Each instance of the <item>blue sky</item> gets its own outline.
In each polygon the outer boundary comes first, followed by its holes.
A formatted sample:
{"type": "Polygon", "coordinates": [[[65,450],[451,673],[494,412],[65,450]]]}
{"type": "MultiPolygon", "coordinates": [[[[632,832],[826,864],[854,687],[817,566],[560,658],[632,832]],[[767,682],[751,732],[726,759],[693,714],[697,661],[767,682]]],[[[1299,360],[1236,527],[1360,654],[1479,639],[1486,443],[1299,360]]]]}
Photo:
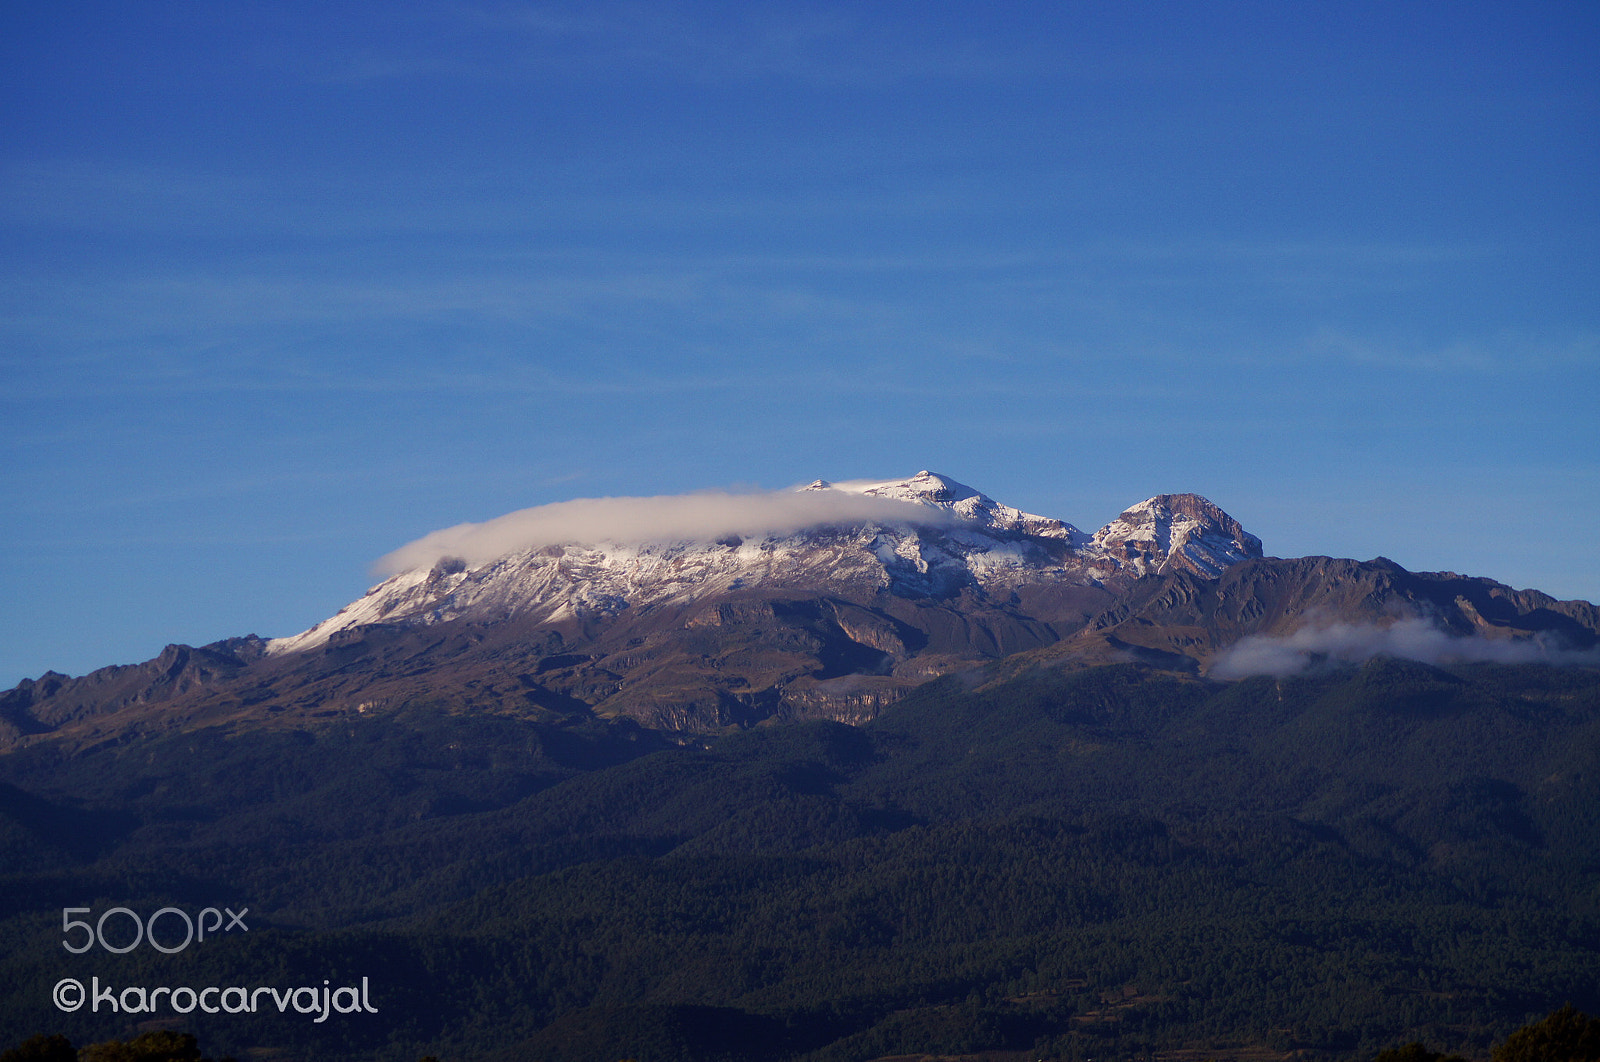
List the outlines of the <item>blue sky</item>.
{"type": "Polygon", "coordinates": [[[1595,601],[1600,593],[1600,6],[1590,3],[392,3],[22,2],[0,9],[0,682],[147,659],[168,643],[299,632],[365,590],[373,560],[428,531],[550,501],[942,471],[1012,505],[1095,529],[1149,494],[1193,490],[1214,499],[1281,555],[1387,556],[1415,570],[1456,570],[1595,601]]]}

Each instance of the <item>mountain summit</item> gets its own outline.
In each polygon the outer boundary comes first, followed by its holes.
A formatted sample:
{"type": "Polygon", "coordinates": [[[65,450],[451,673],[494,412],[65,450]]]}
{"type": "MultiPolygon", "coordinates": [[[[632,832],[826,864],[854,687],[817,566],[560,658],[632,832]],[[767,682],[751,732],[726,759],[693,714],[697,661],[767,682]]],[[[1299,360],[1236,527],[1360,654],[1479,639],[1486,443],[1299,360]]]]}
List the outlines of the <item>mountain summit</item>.
{"type": "Polygon", "coordinates": [[[1178,570],[1213,578],[1243,559],[1262,556],[1262,544],[1257,537],[1245,531],[1239,523],[1208,500],[1196,494],[1160,495],[1133,506],[1093,536],[1094,548],[1140,570],[1142,574],[1164,574],[1178,570]]]}
{"type": "Polygon", "coordinates": [[[1088,541],[1088,537],[1071,525],[1052,518],[1032,515],[996,502],[986,495],[947,476],[923,470],[908,479],[884,481],[856,481],[838,484],[819,479],[800,489],[804,491],[835,491],[909,502],[933,509],[943,510],[993,531],[1019,532],[1043,537],[1067,539],[1080,546],[1088,541]]]}

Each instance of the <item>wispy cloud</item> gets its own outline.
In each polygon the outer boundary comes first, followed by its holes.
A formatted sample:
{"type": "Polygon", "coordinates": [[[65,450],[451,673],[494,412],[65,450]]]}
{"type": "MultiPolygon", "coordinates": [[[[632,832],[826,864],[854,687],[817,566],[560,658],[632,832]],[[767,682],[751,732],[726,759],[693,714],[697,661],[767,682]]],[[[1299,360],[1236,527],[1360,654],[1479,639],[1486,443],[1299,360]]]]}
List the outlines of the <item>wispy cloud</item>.
{"type": "Polygon", "coordinates": [[[571,500],[522,510],[480,523],[466,523],[431,533],[381,558],[373,568],[384,576],[433,565],[444,558],[461,558],[474,567],[512,553],[547,545],[604,542],[617,544],[714,540],[728,535],[753,536],[787,533],[828,523],[948,524],[959,520],[951,512],[907,502],[835,490],[797,491],[742,493],[713,492],[647,497],[618,497],[571,500]]]}
{"type": "Polygon", "coordinates": [[[1248,635],[1217,656],[1208,673],[1218,679],[1236,679],[1257,675],[1283,677],[1303,673],[1328,662],[1353,663],[1383,655],[1435,664],[1484,662],[1511,663],[1600,664],[1600,649],[1577,651],[1529,639],[1512,640],[1474,636],[1461,637],[1447,634],[1425,619],[1413,618],[1387,625],[1336,623],[1324,626],[1307,626],[1287,636],[1248,635]]]}
{"type": "Polygon", "coordinates": [[[1504,331],[1488,336],[1466,337],[1445,343],[1424,343],[1408,344],[1393,340],[1375,339],[1325,328],[1306,342],[1311,355],[1351,363],[1363,367],[1437,374],[1483,374],[1506,373],[1526,374],[1531,371],[1600,367],[1600,333],[1577,331],[1553,334],[1528,331],[1504,331]]]}

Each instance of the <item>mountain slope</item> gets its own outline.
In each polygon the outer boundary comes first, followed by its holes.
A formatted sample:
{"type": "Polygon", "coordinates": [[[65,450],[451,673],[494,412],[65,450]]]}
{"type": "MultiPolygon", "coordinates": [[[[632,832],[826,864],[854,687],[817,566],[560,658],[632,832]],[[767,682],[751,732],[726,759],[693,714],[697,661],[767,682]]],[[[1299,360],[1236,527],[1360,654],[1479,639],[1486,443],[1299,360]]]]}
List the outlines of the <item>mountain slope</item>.
{"type": "Polygon", "coordinates": [[[1306,653],[1339,653],[1346,644],[1349,659],[1360,659],[1379,651],[1421,659],[1459,658],[1516,662],[1571,662],[1600,664],[1600,609],[1582,600],[1562,602],[1536,591],[1514,589],[1493,580],[1446,573],[1413,573],[1384,558],[1364,562],[1324,557],[1260,558],[1242,562],[1209,579],[1184,571],[1159,581],[1147,581],[1076,635],[1043,652],[1044,656],[1108,661],[1121,652],[1190,671],[1203,668],[1220,679],[1251,673],[1238,656],[1246,650],[1279,644],[1306,653]],[[1409,647],[1403,639],[1409,633],[1418,644],[1409,647]]]}

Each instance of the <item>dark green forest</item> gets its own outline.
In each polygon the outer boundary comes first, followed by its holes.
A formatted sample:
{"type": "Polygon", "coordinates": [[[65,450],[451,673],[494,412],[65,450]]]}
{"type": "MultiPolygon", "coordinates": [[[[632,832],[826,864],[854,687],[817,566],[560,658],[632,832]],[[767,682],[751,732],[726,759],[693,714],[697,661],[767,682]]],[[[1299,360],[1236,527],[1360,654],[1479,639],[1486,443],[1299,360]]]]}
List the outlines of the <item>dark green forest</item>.
{"type": "Polygon", "coordinates": [[[818,723],[767,726],[712,738],[667,737],[625,721],[420,704],[319,729],[213,729],[126,741],[65,756],[43,743],[0,757],[0,1051],[41,1033],[85,1044],[167,1027],[195,1033],[210,1056],[374,1059],[864,1060],[915,1053],[1063,1059],[1369,1059],[1407,1043],[1483,1061],[1515,1030],[1566,1005],[1600,1012],[1600,672],[1486,664],[1448,670],[1380,658],[1302,678],[1214,683],[1134,665],[1036,672],[988,686],[983,675],[951,676],[923,687],[863,727],[818,723]],[[64,977],[113,985],[369,986],[376,1013],[159,1014],[62,1013],[51,992],[64,977]],[[223,932],[181,950],[66,951],[62,909],[154,911],[248,908],[248,931],[223,932]]]}

